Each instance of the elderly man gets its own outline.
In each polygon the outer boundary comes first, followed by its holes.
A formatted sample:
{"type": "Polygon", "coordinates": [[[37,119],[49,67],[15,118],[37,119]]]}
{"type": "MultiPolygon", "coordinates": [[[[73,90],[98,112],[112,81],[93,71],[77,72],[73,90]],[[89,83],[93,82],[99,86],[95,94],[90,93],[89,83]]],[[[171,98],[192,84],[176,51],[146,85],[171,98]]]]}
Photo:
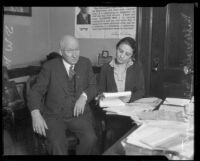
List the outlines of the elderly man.
{"type": "Polygon", "coordinates": [[[96,93],[96,83],[91,64],[90,60],[84,57],[80,56],[79,43],[77,39],[69,35],[64,36],[60,42],[61,53],[62,57],[51,60],[45,63],[38,77],[36,82],[28,94],[28,105],[30,109],[32,118],[33,130],[37,133],[46,136],[50,144],[49,150],[51,154],[56,155],[67,155],[67,150],[65,130],[68,129],[75,133],[79,139],[80,143],[77,148],[76,155],[87,155],[91,154],[97,139],[92,125],[91,118],[91,114],[88,103],[95,97],[96,93]],[[42,100],[44,100],[44,105],[42,104],[42,100]]]}

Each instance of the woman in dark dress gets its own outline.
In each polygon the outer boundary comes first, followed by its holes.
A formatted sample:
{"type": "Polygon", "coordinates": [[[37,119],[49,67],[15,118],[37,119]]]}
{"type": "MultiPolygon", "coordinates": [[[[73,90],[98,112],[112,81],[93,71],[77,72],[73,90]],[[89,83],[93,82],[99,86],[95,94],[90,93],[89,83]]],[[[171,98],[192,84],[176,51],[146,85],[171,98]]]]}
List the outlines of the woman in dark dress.
{"type": "MultiPolygon", "coordinates": [[[[118,42],[116,46],[116,57],[109,63],[102,66],[100,75],[99,92],[112,92],[131,91],[131,96],[129,97],[122,98],[122,101],[127,103],[132,102],[143,97],[145,92],[144,85],[144,77],[142,67],[142,65],[138,59],[136,51],[136,43],[134,39],[130,37],[125,37],[118,42]]],[[[106,135],[104,147],[105,150],[113,144],[129,130],[134,126],[136,126],[130,118],[125,116],[111,115],[105,115],[106,127],[106,135]]]]}

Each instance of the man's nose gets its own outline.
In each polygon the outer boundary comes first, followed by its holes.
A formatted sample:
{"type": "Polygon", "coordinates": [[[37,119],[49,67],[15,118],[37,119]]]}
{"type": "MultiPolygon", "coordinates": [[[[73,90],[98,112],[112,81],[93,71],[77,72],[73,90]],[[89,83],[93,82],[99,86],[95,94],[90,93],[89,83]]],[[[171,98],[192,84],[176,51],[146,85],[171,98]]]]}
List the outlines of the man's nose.
{"type": "Polygon", "coordinates": [[[78,55],[75,51],[72,55],[72,57],[76,58],[78,55]]]}
{"type": "Polygon", "coordinates": [[[120,58],[124,58],[125,57],[125,53],[122,53],[120,57],[120,58]]]}

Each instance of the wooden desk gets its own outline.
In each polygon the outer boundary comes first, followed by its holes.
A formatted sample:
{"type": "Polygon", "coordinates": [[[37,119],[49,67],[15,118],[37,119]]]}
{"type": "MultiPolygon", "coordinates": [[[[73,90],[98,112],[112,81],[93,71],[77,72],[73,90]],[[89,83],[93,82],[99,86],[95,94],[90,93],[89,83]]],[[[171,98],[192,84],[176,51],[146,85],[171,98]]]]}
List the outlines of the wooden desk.
{"type": "Polygon", "coordinates": [[[135,126],[130,130],[122,137],[115,143],[102,154],[105,155],[125,155],[125,151],[121,143],[122,140],[124,139],[131,133],[139,127],[135,127],[135,126]]]}
{"type": "MultiPolygon", "coordinates": [[[[101,155],[126,155],[125,152],[125,150],[121,143],[122,140],[124,139],[135,130],[139,127],[138,125],[138,127],[134,127],[130,130],[114,144],[101,155]]],[[[162,152],[164,151],[156,151],[143,149],[143,148],[132,145],[131,146],[131,155],[135,156],[140,155],[144,155],[148,156],[146,155],[153,156],[163,156],[163,159],[167,159],[168,155],[169,154],[162,152]]]]}

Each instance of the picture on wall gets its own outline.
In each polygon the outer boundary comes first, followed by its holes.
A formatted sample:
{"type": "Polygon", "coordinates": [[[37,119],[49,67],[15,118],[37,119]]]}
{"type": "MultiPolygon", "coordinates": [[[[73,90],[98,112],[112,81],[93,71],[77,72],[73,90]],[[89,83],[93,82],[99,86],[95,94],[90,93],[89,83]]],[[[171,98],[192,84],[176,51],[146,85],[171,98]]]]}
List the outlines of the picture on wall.
{"type": "Polygon", "coordinates": [[[11,15],[28,16],[31,16],[32,15],[32,11],[31,7],[18,7],[10,6],[8,7],[4,7],[4,14],[11,15]]]}

